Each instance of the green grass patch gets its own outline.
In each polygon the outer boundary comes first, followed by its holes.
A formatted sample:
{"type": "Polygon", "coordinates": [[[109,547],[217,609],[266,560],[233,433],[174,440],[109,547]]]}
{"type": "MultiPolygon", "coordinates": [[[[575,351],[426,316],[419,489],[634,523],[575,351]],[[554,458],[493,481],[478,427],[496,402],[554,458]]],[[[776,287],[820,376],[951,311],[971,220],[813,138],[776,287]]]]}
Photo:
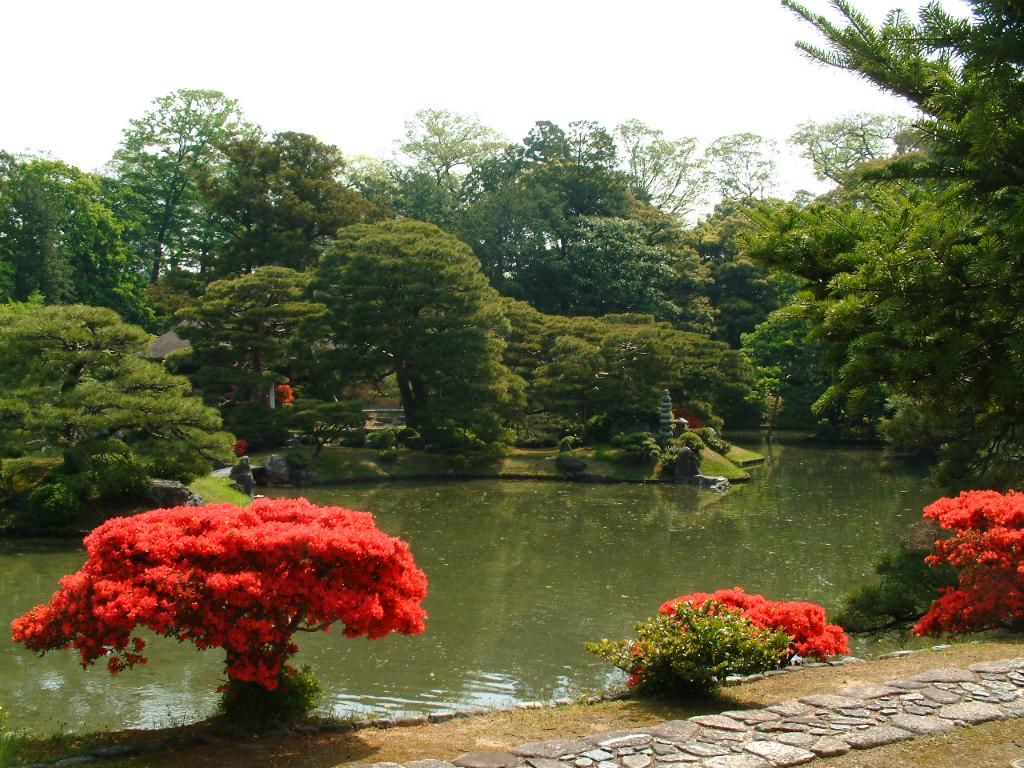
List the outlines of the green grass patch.
{"type": "Polygon", "coordinates": [[[763,455],[754,451],[733,445],[725,457],[735,465],[743,467],[761,463],[765,460],[763,455]]]}
{"type": "Polygon", "coordinates": [[[727,458],[709,448],[706,447],[700,451],[701,465],[701,474],[708,476],[722,476],[733,482],[750,480],[750,474],[727,458]]]}
{"type": "Polygon", "coordinates": [[[248,505],[251,501],[247,495],[232,487],[233,480],[226,477],[204,476],[194,480],[189,487],[201,496],[205,504],[230,503],[243,507],[248,505]]]}

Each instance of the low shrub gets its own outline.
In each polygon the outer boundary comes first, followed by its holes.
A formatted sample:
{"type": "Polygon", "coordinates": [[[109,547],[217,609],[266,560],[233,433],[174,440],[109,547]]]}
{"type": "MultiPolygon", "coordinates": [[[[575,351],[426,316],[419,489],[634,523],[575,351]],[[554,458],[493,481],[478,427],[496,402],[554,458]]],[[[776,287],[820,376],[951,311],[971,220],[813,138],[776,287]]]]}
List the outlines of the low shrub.
{"type": "Polygon", "coordinates": [[[569,453],[573,450],[574,446],[574,440],[569,437],[564,437],[559,440],[558,445],[558,451],[561,453],[569,453]]]}
{"type": "Polygon", "coordinates": [[[709,602],[728,610],[740,610],[743,616],[761,628],[783,631],[791,637],[789,653],[805,657],[812,657],[822,660],[829,656],[849,653],[848,639],[841,626],[827,624],[825,612],[821,606],[807,602],[769,600],[760,595],[746,593],[739,586],[710,593],[691,593],[665,602],[659,609],[659,615],[673,615],[680,604],[701,605],[709,602]]]}
{"type": "Polygon", "coordinates": [[[619,433],[612,440],[612,445],[622,450],[622,461],[632,464],[647,464],[659,461],[661,450],[654,435],[647,432],[633,432],[631,433],[619,433]]]}
{"type": "Polygon", "coordinates": [[[313,711],[322,697],[323,691],[320,682],[311,672],[310,667],[305,666],[299,671],[287,665],[281,672],[278,686],[273,690],[268,690],[259,683],[232,679],[224,687],[218,707],[219,712],[232,727],[247,733],[257,733],[302,719],[313,711]]]}
{"type": "Polygon", "coordinates": [[[377,455],[379,460],[386,463],[392,463],[396,461],[399,455],[399,448],[395,445],[394,445],[380,449],[377,455]]]}
{"type": "Polygon", "coordinates": [[[710,427],[702,427],[691,431],[699,436],[705,445],[720,454],[725,455],[732,449],[732,444],[720,437],[716,431],[710,427]]]}
{"type": "Polygon", "coordinates": [[[400,444],[410,449],[422,449],[424,446],[424,440],[417,430],[408,426],[404,426],[397,429],[396,434],[397,439],[400,444]]]}
{"type": "Polygon", "coordinates": [[[28,518],[34,527],[49,529],[59,529],[66,528],[73,522],[80,505],[79,497],[67,481],[61,479],[40,485],[28,496],[28,518]]]}
{"type": "Polygon", "coordinates": [[[471,430],[458,427],[437,430],[431,437],[431,445],[437,452],[456,455],[477,453],[487,448],[487,444],[482,440],[471,430]]]}
{"type": "Polygon", "coordinates": [[[136,458],[143,465],[148,476],[152,477],[175,480],[187,483],[198,477],[208,474],[212,463],[197,452],[181,444],[156,445],[156,441],[146,441],[136,444],[133,448],[136,458]]]}
{"type": "Polygon", "coordinates": [[[389,428],[367,432],[364,439],[364,447],[382,451],[396,446],[398,441],[397,434],[397,430],[389,428]]]}
{"type": "Polygon", "coordinates": [[[875,566],[876,580],[848,591],[842,596],[840,612],[836,617],[837,622],[851,632],[874,633],[908,630],[926,612],[933,601],[937,600],[945,589],[955,586],[957,582],[956,571],[948,564],[933,566],[926,562],[926,556],[931,553],[936,540],[942,537],[942,530],[930,521],[922,521],[912,526],[905,539],[894,550],[884,553],[875,566]]]}
{"type": "Polygon", "coordinates": [[[337,441],[338,445],[345,447],[363,447],[365,443],[365,439],[367,434],[366,430],[362,428],[352,428],[339,431],[337,441]]]}
{"type": "Polygon", "coordinates": [[[698,606],[685,602],[678,603],[671,614],[661,614],[635,626],[636,640],[604,641],[586,644],[586,649],[628,673],[627,686],[639,692],[657,695],[675,695],[707,692],[728,676],[760,673],[779,667],[787,657],[791,637],[780,631],[760,627],[737,611],[709,601],[698,606]]]}
{"type": "Polygon", "coordinates": [[[695,431],[686,431],[674,439],[673,443],[681,447],[684,446],[689,448],[695,452],[699,452],[706,447],[705,440],[695,431]]]}

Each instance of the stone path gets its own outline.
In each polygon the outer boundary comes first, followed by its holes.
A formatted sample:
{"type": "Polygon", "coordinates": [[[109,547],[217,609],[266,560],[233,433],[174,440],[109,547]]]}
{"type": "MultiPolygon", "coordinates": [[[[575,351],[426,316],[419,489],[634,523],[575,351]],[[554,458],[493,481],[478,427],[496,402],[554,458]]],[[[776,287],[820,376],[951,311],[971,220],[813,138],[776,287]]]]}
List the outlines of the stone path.
{"type": "Polygon", "coordinates": [[[842,755],[853,749],[867,749],[993,720],[1024,717],[1024,658],[974,664],[967,669],[937,668],[885,684],[850,687],[833,694],[822,694],[777,703],[760,709],[737,710],[664,722],[653,726],[576,738],[520,744],[509,752],[486,751],[465,753],[453,761],[421,760],[404,763],[371,763],[361,768],[605,768],[778,768],[809,763],[817,758],[842,755]]]}

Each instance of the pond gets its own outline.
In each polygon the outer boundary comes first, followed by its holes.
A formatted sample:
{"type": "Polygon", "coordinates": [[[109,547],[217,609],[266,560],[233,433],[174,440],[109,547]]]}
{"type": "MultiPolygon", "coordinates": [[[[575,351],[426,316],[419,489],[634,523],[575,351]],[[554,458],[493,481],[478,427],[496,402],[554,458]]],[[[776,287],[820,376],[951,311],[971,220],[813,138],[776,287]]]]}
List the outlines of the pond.
{"type": "MultiPolygon", "coordinates": [[[[843,591],[870,578],[873,562],[919,516],[921,508],[937,495],[916,471],[885,469],[881,453],[865,449],[776,446],[765,465],[752,469],[753,480],[722,494],[685,487],[481,481],[368,485],[303,490],[311,501],[373,511],[380,528],[409,542],[417,563],[429,576],[427,631],[420,636],[349,640],[339,632],[302,636],[298,664],[311,664],[327,692],[324,708],[336,714],[421,713],[458,706],[502,706],[521,701],[578,695],[618,681],[610,666],[583,651],[584,641],[628,635],[632,624],[654,613],[663,600],[688,592],[738,585],[775,598],[808,599],[833,609],[843,591]]],[[[102,664],[83,671],[68,652],[37,657],[8,642],[0,643],[0,703],[10,712],[12,725],[40,731],[162,726],[187,722],[212,712],[222,667],[221,651],[202,652],[159,637],[147,649],[151,664],[111,677],[102,664]]],[[[50,596],[61,575],[77,569],[84,558],[80,547],[50,542],[0,542],[0,618],[5,622],[50,596]]]]}

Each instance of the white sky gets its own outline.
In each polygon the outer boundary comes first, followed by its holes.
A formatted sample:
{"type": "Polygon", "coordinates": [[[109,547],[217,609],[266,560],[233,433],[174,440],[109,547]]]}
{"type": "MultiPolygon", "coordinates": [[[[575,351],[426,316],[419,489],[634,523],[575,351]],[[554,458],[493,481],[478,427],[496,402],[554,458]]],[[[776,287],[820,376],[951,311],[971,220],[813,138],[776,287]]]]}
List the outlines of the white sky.
{"type": "MultiPolygon", "coordinates": [[[[290,0],[177,0],[172,4],[141,0],[15,0],[3,4],[0,55],[0,149],[45,152],[86,169],[97,169],[110,158],[129,119],[145,112],[153,98],[181,87],[217,89],[238,100],[247,116],[269,131],[294,130],[313,134],[349,154],[387,155],[416,109],[433,107],[474,114],[515,141],[523,137],[535,120],[594,119],[609,128],[634,116],[674,137],[695,136],[705,143],[725,134],[750,130],[783,142],[806,119],[822,121],[857,111],[910,113],[906,105],[851,75],[814,65],[795,50],[795,40],[814,40],[813,30],[772,0],[473,0],[290,0]]],[[[782,162],[783,190],[819,189],[803,160],[793,155],[782,162]]],[[[916,14],[921,0],[854,0],[855,5],[878,22],[897,5],[916,14]]],[[[965,13],[963,0],[942,0],[945,7],[965,13]]],[[[828,0],[804,0],[811,9],[826,11],[828,0]]]]}

